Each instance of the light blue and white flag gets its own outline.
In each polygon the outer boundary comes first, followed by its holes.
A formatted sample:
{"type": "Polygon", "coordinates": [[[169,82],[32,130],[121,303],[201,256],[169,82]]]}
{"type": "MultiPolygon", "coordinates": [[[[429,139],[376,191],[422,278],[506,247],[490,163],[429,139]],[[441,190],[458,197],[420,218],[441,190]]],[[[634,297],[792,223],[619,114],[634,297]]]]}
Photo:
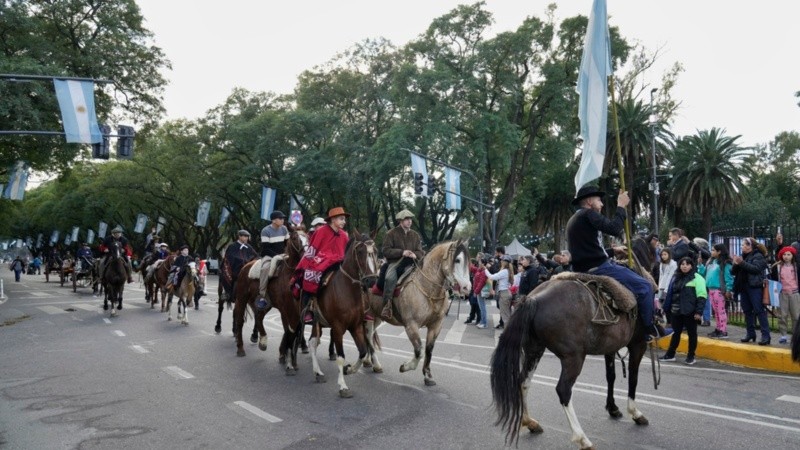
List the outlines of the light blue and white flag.
{"type": "Polygon", "coordinates": [[[50,242],[51,245],[55,244],[58,240],[59,238],[59,234],[60,234],[58,230],[54,230],[51,235],[50,242]]]}
{"type": "Polygon", "coordinates": [[[24,243],[23,239],[19,238],[16,241],[16,247],[18,248],[22,248],[24,244],[24,243]]]}
{"type": "Polygon", "coordinates": [[[107,227],[108,227],[107,223],[101,221],[99,224],[97,234],[99,239],[103,239],[106,237],[107,227]]]}
{"type": "Polygon", "coordinates": [[[416,195],[420,195],[424,197],[428,197],[427,187],[428,179],[428,175],[426,165],[426,159],[420,155],[415,153],[411,153],[411,162],[412,170],[414,177],[415,181],[418,173],[422,175],[422,193],[416,195]]]}
{"type": "Polygon", "coordinates": [[[71,239],[71,235],[66,233],[65,232],[64,244],[68,246],[69,245],[70,245],[72,241],[71,239]]]}
{"type": "Polygon", "coordinates": [[[579,116],[583,147],[580,167],[575,178],[576,191],[591,181],[601,176],[606,150],[607,111],[608,103],[608,77],[612,75],[611,52],[607,20],[606,0],[594,0],[585,38],[582,58],[577,85],[579,96],[579,116]]]}
{"type": "Polygon", "coordinates": [[[42,246],[43,234],[41,233],[39,233],[37,237],[36,246],[36,248],[41,248],[42,246]]]}
{"type": "Polygon", "coordinates": [[[445,199],[445,208],[449,210],[461,210],[460,178],[461,172],[455,169],[446,166],[445,171],[446,188],[445,199]]]}
{"type": "Polygon", "coordinates": [[[204,227],[207,225],[209,213],[210,212],[211,204],[209,201],[203,201],[199,202],[199,205],[197,213],[195,225],[200,227],[204,227]]]}
{"type": "Polygon", "coordinates": [[[79,237],[79,227],[75,226],[72,229],[71,235],[70,238],[71,242],[77,242],[79,237]]]}
{"type": "Polygon", "coordinates": [[[17,161],[13,167],[9,170],[9,180],[3,191],[3,197],[12,200],[23,200],[25,188],[27,183],[28,175],[28,169],[23,161],[17,161]]]}
{"type": "Polygon", "coordinates": [[[275,205],[276,195],[277,191],[271,188],[266,187],[262,187],[261,217],[264,220],[269,220],[270,215],[274,209],[275,205]]]}
{"type": "Polygon", "coordinates": [[[230,211],[227,207],[223,207],[220,216],[218,228],[221,228],[227,221],[230,215],[230,211]]]}
{"type": "Polygon", "coordinates": [[[90,245],[92,245],[94,242],[95,234],[94,230],[89,229],[88,231],[87,229],[87,236],[86,243],[90,245]]]}
{"type": "Polygon", "coordinates": [[[94,83],[90,81],[64,80],[54,79],[54,85],[62,116],[62,120],[67,143],[101,143],[102,135],[97,121],[94,103],[94,83]]]}
{"type": "Polygon", "coordinates": [[[300,207],[304,202],[304,198],[302,195],[294,194],[290,196],[290,205],[289,210],[291,211],[298,210],[302,209],[300,207]]]}
{"type": "Polygon", "coordinates": [[[767,280],[768,282],[769,295],[770,305],[774,307],[780,307],[780,293],[782,289],[782,283],[778,281],[772,280],[767,280]]]}
{"type": "Polygon", "coordinates": [[[139,234],[143,233],[144,230],[148,221],[148,217],[144,214],[140,213],[141,214],[137,214],[137,217],[134,229],[134,232],[139,234]]]}
{"type": "Polygon", "coordinates": [[[161,216],[159,216],[157,220],[156,231],[157,234],[161,233],[162,230],[166,224],[167,223],[165,218],[161,216]]]}

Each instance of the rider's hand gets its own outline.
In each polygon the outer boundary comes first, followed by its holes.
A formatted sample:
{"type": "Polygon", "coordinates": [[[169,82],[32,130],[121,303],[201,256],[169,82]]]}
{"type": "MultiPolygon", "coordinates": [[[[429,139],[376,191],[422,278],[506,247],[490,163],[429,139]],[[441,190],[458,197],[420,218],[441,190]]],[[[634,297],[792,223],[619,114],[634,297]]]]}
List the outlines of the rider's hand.
{"type": "Polygon", "coordinates": [[[625,207],[630,203],[630,199],[628,195],[627,191],[620,191],[620,193],[618,197],[617,202],[618,207],[626,208],[625,207]]]}

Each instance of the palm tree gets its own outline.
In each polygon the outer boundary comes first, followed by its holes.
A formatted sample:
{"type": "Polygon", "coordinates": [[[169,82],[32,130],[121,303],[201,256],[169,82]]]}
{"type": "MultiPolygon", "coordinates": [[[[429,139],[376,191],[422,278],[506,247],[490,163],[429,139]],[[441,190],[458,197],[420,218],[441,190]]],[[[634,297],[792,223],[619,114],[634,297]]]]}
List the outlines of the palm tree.
{"type": "MultiPolygon", "coordinates": [[[[712,212],[722,213],[733,209],[742,204],[746,187],[743,181],[751,174],[749,167],[742,162],[751,149],[739,146],[736,141],[742,136],[725,136],[725,130],[714,128],[710,130],[699,131],[694,135],[683,137],[677,143],[671,155],[673,177],[670,184],[670,201],[676,211],[688,214],[700,213],[705,234],[710,233],[712,212]]],[[[681,221],[676,213],[676,224],[681,221]]]]}

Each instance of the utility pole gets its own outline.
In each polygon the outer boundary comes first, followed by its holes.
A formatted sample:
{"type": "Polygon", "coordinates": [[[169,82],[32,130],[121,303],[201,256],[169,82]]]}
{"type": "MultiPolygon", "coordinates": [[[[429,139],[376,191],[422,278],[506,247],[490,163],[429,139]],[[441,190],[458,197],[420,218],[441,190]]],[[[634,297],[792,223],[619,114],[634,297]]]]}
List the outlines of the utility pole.
{"type": "Polygon", "coordinates": [[[657,178],[656,142],[655,141],[655,129],[658,121],[658,117],[654,109],[654,94],[657,90],[657,88],[653,88],[650,92],[650,111],[649,122],[651,133],[652,165],[652,181],[650,185],[650,189],[653,193],[653,231],[657,237],[659,234],[658,202],[659,188],[657,178]]]}

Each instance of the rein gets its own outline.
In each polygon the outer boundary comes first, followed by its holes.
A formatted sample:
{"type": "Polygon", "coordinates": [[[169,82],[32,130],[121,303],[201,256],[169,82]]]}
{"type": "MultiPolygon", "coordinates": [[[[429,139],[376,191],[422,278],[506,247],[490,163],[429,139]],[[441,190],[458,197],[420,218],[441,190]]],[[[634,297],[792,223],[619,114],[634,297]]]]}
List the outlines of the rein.
{"type": "MultiPolygon", "coordinates": [[[[361,264],[361,261],[356,257],[354,257],[360,278],[356,278],[348,273],[343,264],[339,271],[343,274],[350,280],[352,284],[361,284],[362,290],[366,291],[366,285],[365,281],[374,278],[378,277],[378,273],[372,274],[362,275],[365,271],[361,264]]],[[[367,249],[367,258],[374,258],[374,249],[371,247],[375,244],[371,241],[366,242],[357,241],[353,245],[351,252],[355,253],[358,246],[365,246],[367,249]]],[[[374,262],[376,268],[378,264],[374,262]]]]}
{"type": "MultiPolygon", "coordinates": [[[[434,296],[425,291],[425,290],[416,277],[412,278],[412,282],[423,294],[432,304],[434,300],[446,299],[446,291],[452,287],[453,283],[451,279],[452,271],[447,270],[448,267],[445,263],[443,270],[445,273],[445,279],[441,284],[436,280],[431,279],[425,272],[420,261],[415,259],[414,262],[418,273],[429,282],[435,286],[438,285],[439,287],[434,289],[442,295],[434,296]]],[[[450,247],[442,258],[443,263],[452,260],[456,250],[455,245],[451,245],[450,247]]]]}

